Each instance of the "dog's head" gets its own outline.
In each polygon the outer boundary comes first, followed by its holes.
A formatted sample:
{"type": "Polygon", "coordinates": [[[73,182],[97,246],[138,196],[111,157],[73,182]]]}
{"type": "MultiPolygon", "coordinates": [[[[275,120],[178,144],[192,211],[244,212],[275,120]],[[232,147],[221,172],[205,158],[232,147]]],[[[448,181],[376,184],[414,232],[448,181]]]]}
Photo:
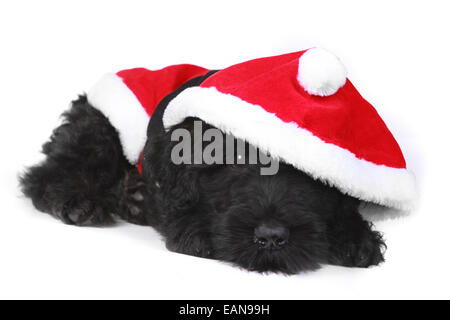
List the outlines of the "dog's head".
{"type": "MultiPolygon", "coordinates": [[[[347,204],[348,198],[337,190],[315,180],[289,165],[280,162],[275,174],[263,175],[260,170],[265,166],[258,162],[251,165],[248,160],[243,162],[242,157],[249,160],[248,147],[245,155],[234,149],[232,157],[235,161],[225,160],[229,155],[223,154],[223,164],[217,163],[207,164],[194,160],[193,152],[207,148],[208,142],[200,142],[200,149],[194,140],[184,153],[188,153],[192,163],[174,164],[174,151],[181,141],[173,141],[173,133],[178,129],[186,130],[194,138],[196,118],[187,118],[184,122],[159,135],[150,137],[144,152],[143,165],[143,173],[149,189],[151,207],[149,211],[150,219],[164,236],[169,249],[179,252],[209,257],[226,261],[247,269],[262,272],[281,272],[290,274],[317,268],[320,263],[326,262],[329,245],[327,233],[327,225],[334,212],[347,204]]],[[[201,130],[202,134],[212,127],[202,122],[201,130]]]]}

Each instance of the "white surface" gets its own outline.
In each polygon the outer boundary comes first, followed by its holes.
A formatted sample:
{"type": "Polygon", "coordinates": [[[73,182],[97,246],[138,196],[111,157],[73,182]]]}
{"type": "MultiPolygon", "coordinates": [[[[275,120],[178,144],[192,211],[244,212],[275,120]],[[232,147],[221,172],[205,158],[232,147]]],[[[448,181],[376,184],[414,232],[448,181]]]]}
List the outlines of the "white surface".
{"type": "Polygon", "coordinates": [[[449,196],[449,78],[448,5],[446,1],[379,1],[371,3],[361,1],[249,2],[180,1],[176,4],[166,1],[153,4],[148,1],[77,1],[26,1],[0,2],[0,102],[0,139],[2,153],[0,171],[0,298],[318,298],[449,298],[449,233],[450,211],[447,204],[449,196]],[[325,267],[318,272],[287,277],[278,275],[265,276],[240,270],[219,262],[200,259],[167,252],[156,233],[151,228],[126,225],[102,229],[69,227],[33,209],[30,202],[19,197],[16,175],[23,166],[39,159],[38,150],[58,122],[58,116],[78,93],[88,89],[105,72],[136,66],[157,68],[176,63],[192,63],[211,68],[218,68],[251,58],[288,52],[313,46],[327,48],[341,58],[349,73],[349,77],[365,97],[375,105],[402,146],[410,168],[416,172],[421,194],[419,208],[410,215],[392,219],[393,214],[376,212],[376,227],[385,233],[388,246],[385,265],[367,270],[325,267]]]}

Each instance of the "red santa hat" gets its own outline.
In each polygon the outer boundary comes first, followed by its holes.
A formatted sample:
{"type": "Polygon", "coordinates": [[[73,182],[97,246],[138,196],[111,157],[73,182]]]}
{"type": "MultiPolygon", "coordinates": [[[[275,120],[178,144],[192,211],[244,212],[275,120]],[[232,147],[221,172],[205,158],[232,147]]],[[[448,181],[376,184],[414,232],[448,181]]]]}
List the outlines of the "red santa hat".
{"type": "MultiPolygon", "coordinates": [[[[163,123],[166,129],[181,122],[187,117],[197,117],[227,133],[244,140],[275,157],[340,190],[344,193],[366,201],[401,209],[409,209],[415,198],[415,183],[413,174],[407,170],[402,151],[391,133],[372,105],[363,98],[347,78],[345,68],[337,57],[319,47],[304,51],[247,61],[222,70],[207,78],[200,86],[187,88],[170,101],[163,114],[163,123]]],[[[193,65],[178,65],[155,71],[140,69],[126,70],[103,79],[88,94],[89,101],[107,115],[119,132],[125,153],[130,162],[136,163],[145,144],[148,120],[159,101],[189,79],[206,74],[208,70],[193,65]],[[122,111],[128,108],[133,111],[128,115],[122,111]]]]}
{"type": "Polygon", "coordinates": [[[189,116],[197,117],[222,130],[244,140],[277,158],[338,189],[347,194],[363,200],[401,209],[409,209],[415,197],[415,182],[413,174],[407,170],[402,151],[391,133],[373,106],[362,97],[346,76],[346,70],[339,59],[327,51],[319,48],[253,60],[235,65],[216,73],[204,81],[200,86],[186,89],[169,103],[163,116],[164,127],[173,126],[189,116]]]}

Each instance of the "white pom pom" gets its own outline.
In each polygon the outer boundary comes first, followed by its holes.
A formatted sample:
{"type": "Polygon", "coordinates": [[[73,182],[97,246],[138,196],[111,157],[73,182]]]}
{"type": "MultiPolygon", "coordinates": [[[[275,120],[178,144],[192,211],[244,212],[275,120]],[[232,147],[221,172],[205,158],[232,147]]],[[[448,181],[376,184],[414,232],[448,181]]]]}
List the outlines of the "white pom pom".
{"type": "Polygon", "coordinates": [[[328,96],[335,93],[345,84],[347,73],[345,68],[339,59],[331,53],[321,48],[311,48],[300,57],[299,62],[298,80],[301,86],[311,95],[328,96]]]}

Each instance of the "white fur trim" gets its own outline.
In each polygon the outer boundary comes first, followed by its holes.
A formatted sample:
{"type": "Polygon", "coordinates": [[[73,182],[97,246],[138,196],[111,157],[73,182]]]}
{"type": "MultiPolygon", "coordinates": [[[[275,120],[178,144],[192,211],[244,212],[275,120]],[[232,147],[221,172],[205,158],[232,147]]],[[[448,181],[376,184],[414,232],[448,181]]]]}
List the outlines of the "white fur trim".
{"type": "Polygon", "coordinates": [[[248,103],[233,95],[221,93],[215,88],[192,87],[185,90],[172,100],[167,107],[163,116],[163,123],[166,129],[181,122],[188,116],[197,117],[227,133],[231,133],[235,136],[242,139],[259,148],[307,173],[311,176],[339,189],[345,193],[360,199],[408,211],[412,206],[415,198],[415,180],[413,174],[405,169],[398,169],[376,164],[356,158],[354,154],[340,147],[323,141],[308,131],[299,127],[294,123],[285,123],[274,114],[269,113],[260,106],[248,103]]]}
{"type": "Polygon", "coordinates": [[[311,95],[328,96],[335,93],[345,84],[347,73],[345,67],[337,57],[331,53],[321,48],[311,48],[300,57],[299,61],[298,80],[302,87],[311,95]]]}
{"type": "Polygon", "coordinates": [[[136,164],[145,145],[147,137],[147,127],[150,118],[134,94],[116,74],[111,73],[103,76],[93,87],[87,94],[88,101],[97,109],[105,115],[118,132],[121,143],[123,148],[124,154],[131,164],[136,164]]]}

